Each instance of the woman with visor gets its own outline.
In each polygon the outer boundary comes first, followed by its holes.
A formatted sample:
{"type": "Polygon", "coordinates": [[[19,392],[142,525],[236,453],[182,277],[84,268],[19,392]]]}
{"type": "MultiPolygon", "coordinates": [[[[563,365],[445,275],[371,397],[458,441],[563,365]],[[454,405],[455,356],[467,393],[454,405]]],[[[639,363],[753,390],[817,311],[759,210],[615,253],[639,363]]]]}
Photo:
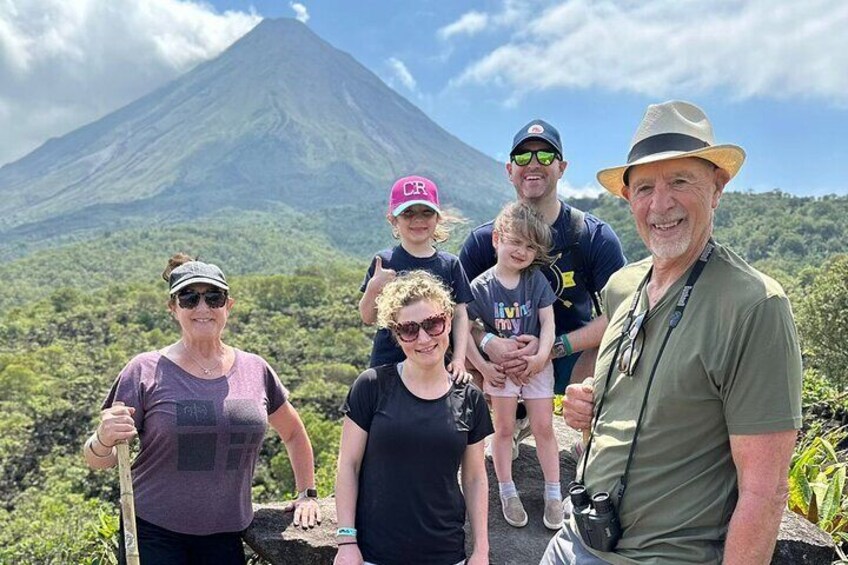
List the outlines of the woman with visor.
{"type": "Polygon", "coordinates": [[[405,355],[405,361],[368,369],[356,379],[342,408],[344,416],[336,486],[336,504],[338,521],[336,565],[453,565],[466,562],[464,525],[467,511],[473,534],[473,551],[467,565],[488,565],[488,484],[483,455],[483,439],[494,430],[482,392],[472,384],[456,384],[444,364],[455,307],[449,291],[439,279],[425,271],[411,271],[386,284],[376,301],[378,325],[389,329],[405,355]],[[461,468],[462,490],[456,479],[461,468]]]}
{"type": "Polygon", "coordinates": [[[86,464],[95,469],[111,468],[117,461],[115,445],[139,435],[140,450],[132,468],[140,561],[146,565],[244,564],[245,558],[240,534],[252,521],[251,488],[255,465],[268,423],[281,436],[290,457],[299,494],[292,506],[295,526],[312,527],[321,520],[315,492],[312,447],[303,424],[288,399],[288,392],[267,362],[260,357],[226,345],[221,338],[234,302],[223,273],[218,267],[179,254],[172,257],[162,277],[170,284],[168,308],[180,327],[180,340],[162,349],[138,355],[123,368],[103,403],[99,425],[84,445],[86,464]]]}

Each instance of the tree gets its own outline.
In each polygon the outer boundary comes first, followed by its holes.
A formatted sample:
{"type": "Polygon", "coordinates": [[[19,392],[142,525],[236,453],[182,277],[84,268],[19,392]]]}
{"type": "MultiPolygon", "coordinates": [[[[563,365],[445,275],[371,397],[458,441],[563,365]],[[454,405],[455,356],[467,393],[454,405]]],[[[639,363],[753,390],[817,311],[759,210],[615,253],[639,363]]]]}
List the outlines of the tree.
{"type": "Polygon", "coordinates": [[[848,383],[848,317],[848,255],[839,255],[830,260],[817,274],[798,308],[797,322],[806,359],[813,367],[817,369],[834,385],[845,388],[848,383]]]}

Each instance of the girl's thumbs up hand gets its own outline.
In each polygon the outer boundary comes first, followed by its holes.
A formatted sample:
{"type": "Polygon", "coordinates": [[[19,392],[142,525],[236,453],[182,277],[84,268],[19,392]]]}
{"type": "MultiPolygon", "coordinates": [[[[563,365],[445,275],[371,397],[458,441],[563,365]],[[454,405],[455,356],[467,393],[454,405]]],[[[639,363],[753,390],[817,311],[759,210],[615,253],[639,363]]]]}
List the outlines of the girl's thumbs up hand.
{"type": "Polygon", "coordinates": [[[382,265],[382,259],[379,255],[375,257],[374,273],[372,277],[371,282],[376,285],[376,288],[380,290],[389,282],[395,279],[397,275],[396,271],[388,268],[384,269],[382,265]]]}

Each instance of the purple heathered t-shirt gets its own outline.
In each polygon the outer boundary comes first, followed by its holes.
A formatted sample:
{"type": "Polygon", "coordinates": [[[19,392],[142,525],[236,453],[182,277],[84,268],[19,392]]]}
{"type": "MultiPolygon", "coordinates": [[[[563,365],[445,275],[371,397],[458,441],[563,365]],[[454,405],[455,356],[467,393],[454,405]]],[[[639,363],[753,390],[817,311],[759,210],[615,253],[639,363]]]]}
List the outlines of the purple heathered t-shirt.
{"type": "Polygon", "coordinates": [[[267,427],[268,417],[287,401],[288,393],[271,367],[259,356],[236,350],[234,364],[227,374],[215,379],[202,379],[191,375],[159,352],[149,352],[137,356],[122,370],[103,404],[104,409],[117,400],[135,408],[134,418],[141,444],[140,452],[132,467],[136,512],[142,519],[169,530],[185,534],[200,535],[244,530],[252,520],[251,487],[256,460],[267,427]]]}

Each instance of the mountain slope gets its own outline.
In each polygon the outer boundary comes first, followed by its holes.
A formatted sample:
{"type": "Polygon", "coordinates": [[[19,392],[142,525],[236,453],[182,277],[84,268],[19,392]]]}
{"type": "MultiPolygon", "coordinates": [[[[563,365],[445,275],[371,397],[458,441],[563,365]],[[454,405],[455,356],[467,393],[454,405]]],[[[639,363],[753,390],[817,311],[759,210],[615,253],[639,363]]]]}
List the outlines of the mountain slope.
{"type": "Polygon", "coordinates": [[[261,211],[277,201],[302,212],[343,206],[372,211],[374,228],[380,225],[390,180],[408,172],[430,175],[443,187],[444,201],[476,219],[491,215],[511,193],[500,164],[453,138],[351,57],[333,48],[296,20],[265,20],[217,58],[201,65],[170,84],[93,123],[47,143],[29,155],[0,169],[0,233],[6,245],[23,240],[42,240],[83,230],[110,229],[192,220],[225,207],[261,211]]]}
{"type": "Polygon", "coordinates": [[[170,256],[177,252],[185,252],[220,265],[227,275],[291,273],[302,267],[313,267],[330,263],[355,266],[364,269],[359,263],[335,249],[319,228],[306,225],[310,219],[302,214],[276,207],[273,214],[250,211],[235,214],[228,209],[201,218],[193,224],[175,224],[158,227],[125,229],[82,241],[64,243],[50,248],[33,251],[25,257],[0,264],[0,279],[6,281],[5,290],[0,296],[0,314],[48,295],[60,288],[71,288],[97,294],[105,285],[141,283],[151,289],[165,289],[160,275],[170,256]]]}

